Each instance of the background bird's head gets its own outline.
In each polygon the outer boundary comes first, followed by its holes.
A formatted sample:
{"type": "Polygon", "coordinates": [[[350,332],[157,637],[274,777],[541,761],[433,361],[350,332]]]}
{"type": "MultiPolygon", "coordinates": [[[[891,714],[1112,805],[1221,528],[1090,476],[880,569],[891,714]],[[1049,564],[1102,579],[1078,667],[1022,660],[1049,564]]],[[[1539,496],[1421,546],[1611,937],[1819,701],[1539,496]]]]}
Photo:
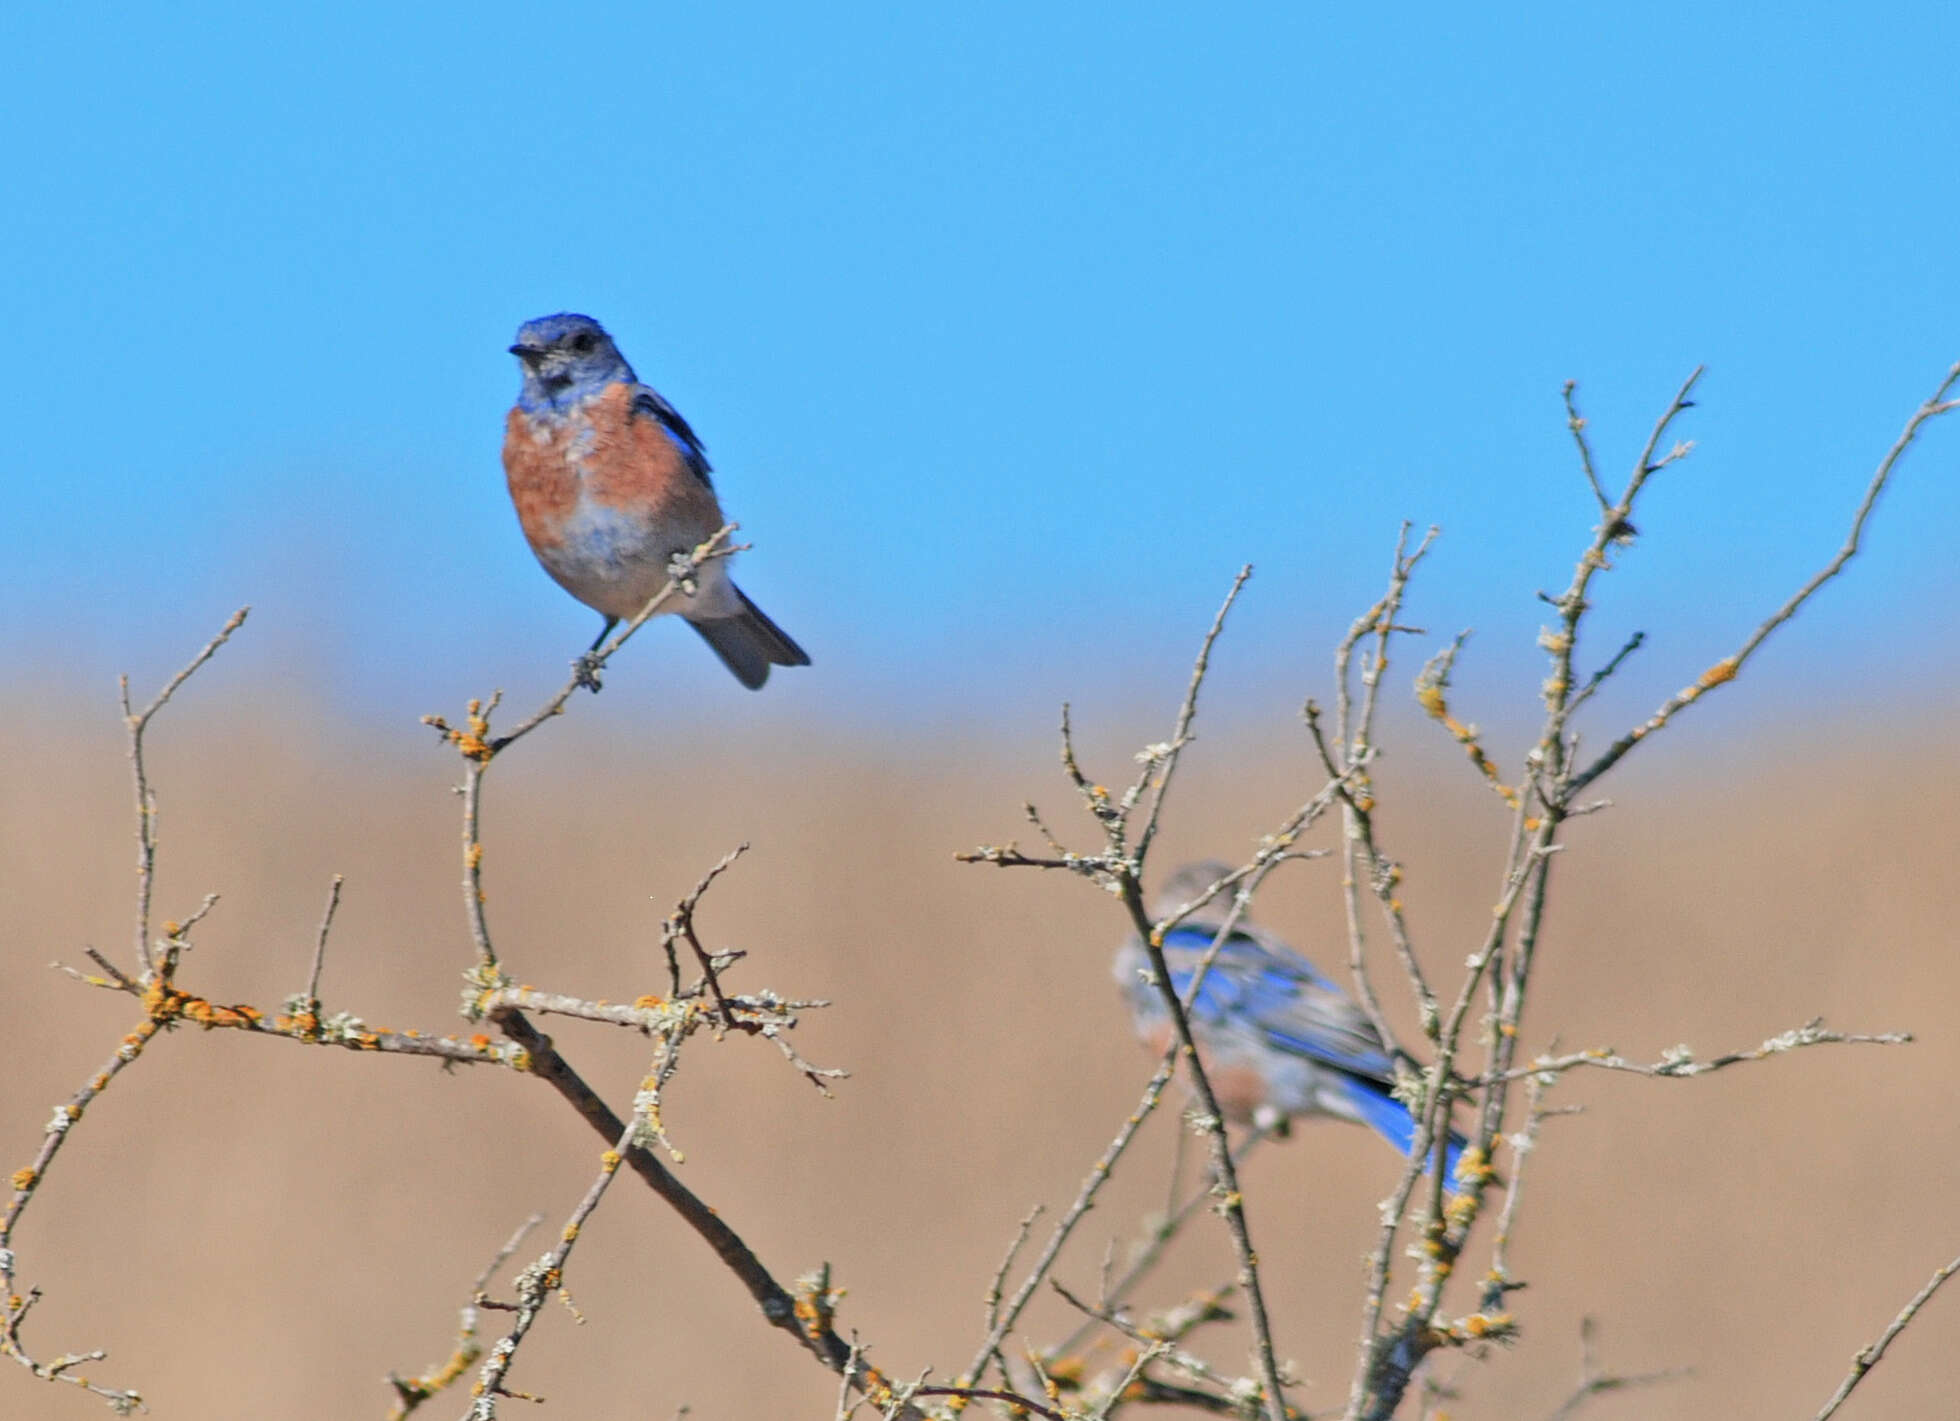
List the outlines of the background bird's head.
{"type": "Polygon", "coordinates": [[[634,373],[602,326],[589,316],[563,313],[533,319],[520,327],[510,352],[519,358],[525,380],[519,401],[527,408],[560,407],[612,382],[636,380],[634,373]]]}
{"type": "MultiPolygon", "coordinates": [[[[1207,860],[1181,866],[1166,879],[1151,904],[1153,915],[1160,920],[1187,904],[1197,902],[1215,883],[1233,873],[1233,867],[1221,861],[1207,860]]],[[[1230,913],[1234,903],[1234,889],[1224,890],[1185,920],[1185,925],[1200,928],[1222,924],[1230,913]]],[[[1250,914],[1241,916],[1241,923],[1248,920],[1250,914]]]]}

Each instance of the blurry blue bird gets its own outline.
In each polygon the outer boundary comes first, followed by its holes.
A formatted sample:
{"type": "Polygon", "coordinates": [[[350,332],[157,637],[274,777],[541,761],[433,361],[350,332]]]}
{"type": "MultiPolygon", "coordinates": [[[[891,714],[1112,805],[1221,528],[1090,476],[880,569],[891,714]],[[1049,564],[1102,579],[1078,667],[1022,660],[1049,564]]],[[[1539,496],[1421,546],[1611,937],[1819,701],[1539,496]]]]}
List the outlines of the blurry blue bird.
{"type": "MultiPolygon", "coordinates": [[[[1408,1108],[1390,1094],[1395,1076],[1391,1057],[1365,1014],[1341,989],[1298,954],[1242,916],[1212,965],[1188,1011],[1192,1032],[1221,1108],[1233,1122],[1281,1130],[1294,1117],[1326,1115],[1366,1124],[1406,1156],[1414,1144],[1416,1126],[1408,1108]]],[[[1149,976],[1149,960],[1143,942],[1133,935],[1118,949],[1113,972],[1131,1008],[1138,1037],[1149,1051],[1162,1055],[1174,1037],[1170,1013],[1149,976]]],[[[1229,890],[1192,913],[1164,938],[1164,956],[1179,997],[1188,996],[1193,974],[1232,910],[1229,890]]],[[[1159,920],[1199,897],[1234,870],[1220,862],[1203,862],[1182,867],[1165,883],[1152,907],[1159,920]]],[[[1446,1154],[1446,1183],[1453,1186],[1465,1141],[1453,1133],[1446,1154]]]]}

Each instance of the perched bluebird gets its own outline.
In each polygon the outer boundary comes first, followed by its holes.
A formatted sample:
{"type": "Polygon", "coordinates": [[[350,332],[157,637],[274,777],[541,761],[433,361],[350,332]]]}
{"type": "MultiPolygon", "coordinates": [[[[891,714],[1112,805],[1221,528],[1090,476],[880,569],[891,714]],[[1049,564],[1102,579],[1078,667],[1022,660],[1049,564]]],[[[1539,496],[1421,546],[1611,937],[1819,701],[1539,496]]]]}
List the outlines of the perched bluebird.
{"type": "MultiPolygon", "coordinates": [[[[703,444],[680,414],[632,370],[600,323],[582,314],[556,314],[524,323],[510,349],[522,365],[523,385],[507,419],[503,456],[509,491],[525,536],[542,566],[563,588],[606,617],[595,650],[620,619],[635,616],[668,581],[670,560],[695,548],[724,525],[703,444]]],[[[728,559],[717,559],[699,568],[695,595],[675,607],[747,688],[761,688],[772,665],[808,665],[810,657],[743,594],[727,574],[728,559]]]]}
{"type": "MultiPolygon", "coordinates": [[[[1391,1095],[1394,1073],[1391,1058],[1367,1017],[1341,989],[1298,954],[1242,916],[1216,957],[1188,1011],[1192,1032],[1221,1108],[1233,1121],[1279,1128],[1295,1116],[1329,1115],[1366,1124],[1406,1156],[1417,1132],[1409,1109],[1391,1095]]],[[[1133,935],[1117,952],[1114,974],[1131,1008],[1138,1036],[1149,1050],[1162,1055],[1175,1031],[1158,989],[1148,980],[1149,960],[1142,942],[1133,935]]],[[[1164,937],[1164,955],[1179,996],[1189,993],[1193,973],[1232,910],[1229,890],[1191,914],[1164,937]]],[[[1233,870],[1219,862],[1203,862],[1182,867],[1166,882],[1152,906],[1159,920],[1195,900],[1233,870]]],[[[1464,1141],[1453,1133],[1447,1152],[1447,1181],[1453,1181],[1464,1141]]]]}

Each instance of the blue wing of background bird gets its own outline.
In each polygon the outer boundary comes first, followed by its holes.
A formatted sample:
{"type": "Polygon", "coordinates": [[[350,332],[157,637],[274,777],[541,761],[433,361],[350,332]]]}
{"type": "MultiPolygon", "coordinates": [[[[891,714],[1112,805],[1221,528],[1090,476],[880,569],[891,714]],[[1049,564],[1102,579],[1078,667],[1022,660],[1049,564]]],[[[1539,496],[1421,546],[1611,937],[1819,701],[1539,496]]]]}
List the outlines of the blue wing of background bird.
{"type": "MultiPolygon", "coordinates": [[[[1252,931],[1237,931],[1225,941],[1190,1006],[1200,1023],[1229,1024],[1254,1030],[1268,1046],[1330,1068],[1359,1118],[1406,1156],[1414,1144],[1415,1124],[1406,1106],[1392,1096],[1393,1064],[1368,1019],[1343,991],[1297,953],[1252,931]]],[[[1165,936],[1164,949],[1173,984],[1181,997],[1189,992],[1193,973],[1215,937],[1215,930],[1183,925],[1165,936]]],[[[1453,1132],[1446,1153],[1446,1180],[1453,1181],[1465,1141],[1453,1132]]]]}

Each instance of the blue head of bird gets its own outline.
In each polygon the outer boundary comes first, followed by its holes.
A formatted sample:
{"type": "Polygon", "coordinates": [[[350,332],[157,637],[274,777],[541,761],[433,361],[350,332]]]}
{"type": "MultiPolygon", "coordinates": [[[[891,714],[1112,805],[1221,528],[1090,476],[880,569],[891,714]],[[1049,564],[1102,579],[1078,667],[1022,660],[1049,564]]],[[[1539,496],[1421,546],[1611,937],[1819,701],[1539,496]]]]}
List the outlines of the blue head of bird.
{"type": "Polygon", "coordinates": [[[524,379],[518,403],[529,412],[557,411],[615,382],[636,380],[635,374],[600,323],[587,316],[562,312],[528,321],[519,328],[516,341],[509,349],[519,359],[524,379]]]}

